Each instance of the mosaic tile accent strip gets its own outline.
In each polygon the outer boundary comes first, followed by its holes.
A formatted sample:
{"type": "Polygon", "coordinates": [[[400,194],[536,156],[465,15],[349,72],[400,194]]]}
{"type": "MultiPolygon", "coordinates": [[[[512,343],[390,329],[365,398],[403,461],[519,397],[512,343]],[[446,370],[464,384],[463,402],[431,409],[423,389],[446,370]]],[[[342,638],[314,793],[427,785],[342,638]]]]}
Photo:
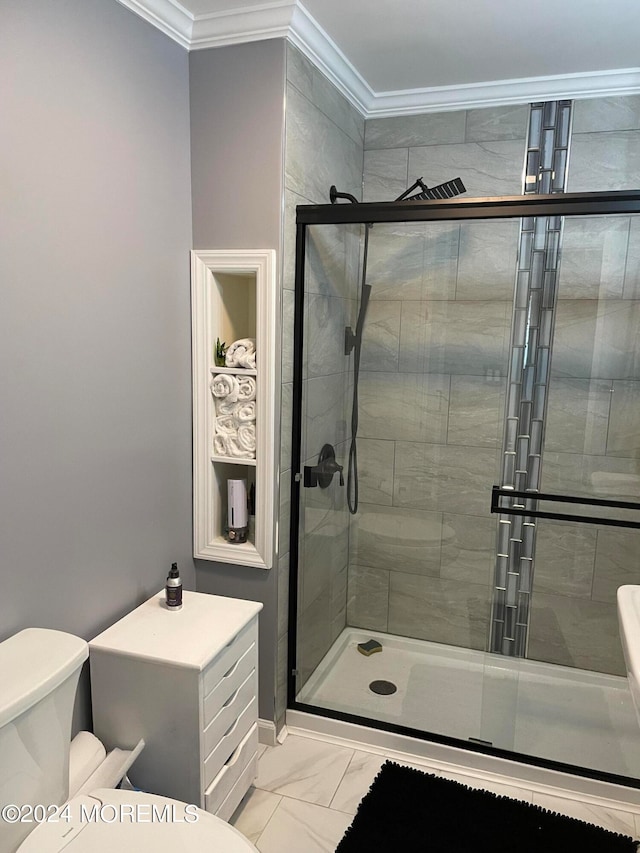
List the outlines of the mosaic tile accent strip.
{"type": "Polygon", "coordinates": [[[527,141],[527,151],[525,163],[526,171],[523,192],[529,194],[564,193],[567,179],[572,105],[570,100],[531,103],[527,141]]]}
{"type": "MultiPolygon", "coordinates": [[[[539,492],[545,421],[548,395],[552,343],[557,297],[557,281],[562,228],[562,217],[525,217],[521,221],[515,291],[502,457],[501,487],[518,491],[539,492]]],[[[526,516],[498,515],[497,549],[489,647],[490,651],[510,656],[526,657],[534,565],[536,525],[534,519],[526,516]]],[[[566,184],[571,120],[571,100],[531,104],[523,192],[527,194],[562,193],[566,184]]],[[[513,498],[506,506],[525,508],[535,503],[527,499],[513,498]]]]}

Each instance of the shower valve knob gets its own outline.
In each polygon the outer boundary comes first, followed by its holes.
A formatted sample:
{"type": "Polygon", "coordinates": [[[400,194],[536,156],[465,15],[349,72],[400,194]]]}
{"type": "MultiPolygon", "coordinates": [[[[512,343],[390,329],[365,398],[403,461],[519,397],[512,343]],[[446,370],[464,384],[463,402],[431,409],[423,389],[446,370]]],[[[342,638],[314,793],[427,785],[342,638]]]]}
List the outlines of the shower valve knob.
{"type": "Polygon", "coordinates": [[[330,484],[333,478],[334,474],[338,473],[340,485],[344,487],[343,467],[336,462],[334,449],[331,445],[327,444],[322,448],[318,459],[318,463],[314,466],[304,466],[304,474],[303,485],[307,488],[314,487],[327,488],[330,484]]]}

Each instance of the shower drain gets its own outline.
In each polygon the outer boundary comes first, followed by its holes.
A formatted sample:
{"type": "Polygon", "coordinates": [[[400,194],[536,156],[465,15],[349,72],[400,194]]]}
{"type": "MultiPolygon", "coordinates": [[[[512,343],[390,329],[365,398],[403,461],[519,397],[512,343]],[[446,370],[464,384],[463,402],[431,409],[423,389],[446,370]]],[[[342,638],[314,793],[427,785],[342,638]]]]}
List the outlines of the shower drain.
{"type": "Polygon", "coordinates": [[[369,688],[371,691],[379,695],[391,695],[397,691],[396,685],[389,681],[383,680],[375,680],[369,684],[369,688]]]}

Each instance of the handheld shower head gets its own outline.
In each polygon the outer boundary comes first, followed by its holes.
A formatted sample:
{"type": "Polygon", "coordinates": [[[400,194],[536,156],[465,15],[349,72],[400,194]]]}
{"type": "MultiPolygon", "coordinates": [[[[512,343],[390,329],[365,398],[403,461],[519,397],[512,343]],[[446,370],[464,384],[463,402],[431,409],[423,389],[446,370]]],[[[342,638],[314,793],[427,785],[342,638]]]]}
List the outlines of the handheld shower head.
{"type": "Polygon", "coordinates": [[[372,287],[371,285],[363,284],[362,287],[360,306],[356,325],[355,333],[350,325],[345,328],[345,355],[349,355],[356,345],[361,346],[362,334],[372,287]]]}

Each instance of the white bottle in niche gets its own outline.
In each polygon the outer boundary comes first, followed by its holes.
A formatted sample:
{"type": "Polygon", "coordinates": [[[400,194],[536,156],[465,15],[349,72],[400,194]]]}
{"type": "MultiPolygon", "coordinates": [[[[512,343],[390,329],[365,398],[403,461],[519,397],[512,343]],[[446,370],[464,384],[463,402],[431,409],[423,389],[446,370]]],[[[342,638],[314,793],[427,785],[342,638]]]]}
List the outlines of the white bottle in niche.
{"type": "Polygon", "coordinates": [[[228,538],[230,543],[243,543],[247,541],[248,525],[248,510],[247,499],[246,480],[242,479],[231,479],[227,481],[228,503],[228,538]]]}

